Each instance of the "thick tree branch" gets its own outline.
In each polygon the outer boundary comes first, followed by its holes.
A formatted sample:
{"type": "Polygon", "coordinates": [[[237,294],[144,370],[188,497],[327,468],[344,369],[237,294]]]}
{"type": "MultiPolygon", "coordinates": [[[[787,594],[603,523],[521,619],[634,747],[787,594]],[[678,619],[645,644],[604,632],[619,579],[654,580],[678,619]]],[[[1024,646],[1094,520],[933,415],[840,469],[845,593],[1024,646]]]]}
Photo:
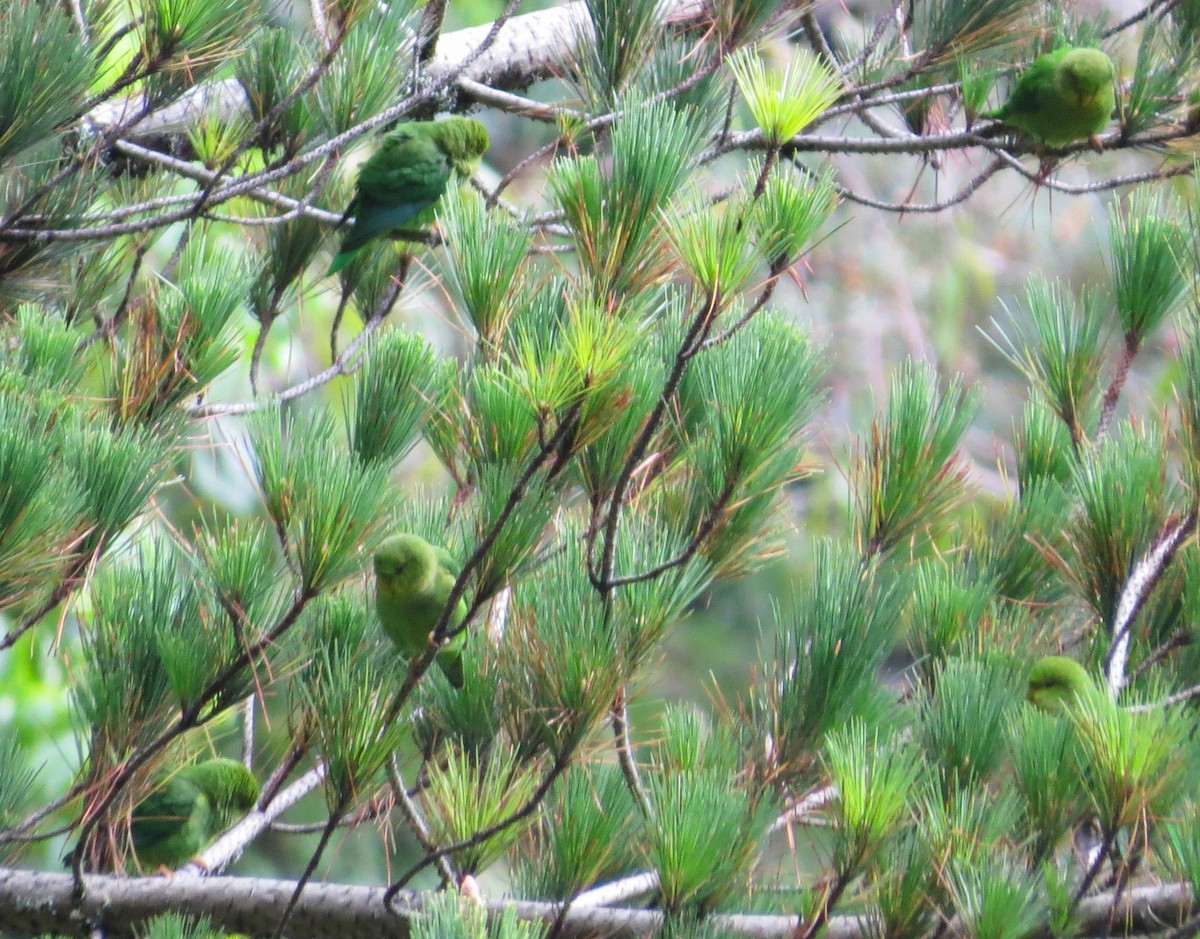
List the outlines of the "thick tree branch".
{"type": "MultiPolygon", "coordinates": [[[[490,24],[440,35],[434,55],[423,70],[415,94],[437,86],[459,70],[467,83],[503,90],[521,90],[538,81],[558,75],[574,53],[581,30],[591,29],[584,3],[579,2],[510,18],[500,29],[491,45],[463,68],[490,31],[490,24]]],[[[196,86],[174,102],[138,120],[130,133],[134,136],[160,136],[186,132],[204,115],[224,120],[249,111],[243,88],[236,80],[229,79],[196,86]]],[[[99,134],[129,118],[138,105],[127,98],[98,105],[84,119],[86,130],[99,134]]],[[[702,0],[668,0],[664,14],[669,23],[679,28],[702,23],[708,15],[702,0]]]]}
{"type": "MultiPolygon", "coordinates": [[[[70,875],[0,868],[0,931],[79,933],[81,925],[102,927],[107,937],[124,937],[150,917],[177,910],[191,916],[208,916],[217,927],[252,935],[269,935],[295,889],[294,881],[239,877],[199,878],[185,876],[138,878],[86,875],[83,899],[75,903],[70,875]]],[[[384,888],[328,883],[309,884],[296,906],[288,934],[319,939],[339,939],[350,934],[359,939],[391,939],[410,935],[409,917],[418,912],[429,893],[402,890],[395,899],[392,913],[383,906],[384,888]]],[[[1099,894],[1083,900],[1078,911],[1079,935],[1104,935],[1114,921],[1125,924],[1129,932],[1161,932],[1186,918],[1192,899],[1190,889],[1181,883],[1138,887],[1124,892],[1114,909],[1112,893],[1099,894]]],[[[662,928],[662,914],[656,911],[576,905],[565,917],[560,935],[568,938],[589,936],[622,937],[647,936],[662,928]]],[[[797,917],[788,915],[725,915],[711,918],[718,929],[750,939],[787,939],[793,935],[797,917]]],[[[487,908],[493,916],[511,904],[522,919],[553,922],[561,908],[555,903],[488,901],[487,908]]],[[[831,917],[822,934],[830,939],[862,939],[871,934],[867,922],[858,916],[831,917]]]]}

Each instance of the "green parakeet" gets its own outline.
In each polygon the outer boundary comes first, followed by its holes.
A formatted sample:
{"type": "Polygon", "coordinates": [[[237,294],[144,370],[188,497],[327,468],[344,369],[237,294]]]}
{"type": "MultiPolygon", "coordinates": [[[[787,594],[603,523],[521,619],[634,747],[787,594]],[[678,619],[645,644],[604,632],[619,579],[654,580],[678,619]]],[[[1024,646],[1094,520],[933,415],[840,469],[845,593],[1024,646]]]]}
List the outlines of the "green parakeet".
{"type": "Polygon", "coordinates": [[[402,124],[384,136],[377,151],[361,165],[357,182],[356,195],[347,213],[354,216],[354,221],[330,267],[329,274],[337,273],[370,241],[396,230],[419,230],[433,221],[437,202],[453,180],[461,184],[471,176],[489,145],[489,136],[483,124],[476,119],[453,117],[438,121],[416,121],[402,124]]]}
{"type": "MultiPolygon", "coordinates": [[[[1057,148],[1083,138],[1093,138],[1108,124],[1115,106],[1115,68],[1111,59],[1100,49],[1065,46],[1040,56],[1022,72],[1004,106],[983,115],[1023,131],[1050,147],[1057,148]]],[[[1098,148],[1098,142],[1093,139],[1093,146],[1098,148]]]]}
{"type": "MultiPolygon", "coordinates": [[[[448,552],[431,544],[415,534],[405,533],[391,536],[383,541],[374,555],[376,582],[376,610],[384,632],[397,646],[403,655],[410,660],[428,650],[432,632],[446,605],[456,579],[459,566],[448,552]]],[[[438,652],[437,663],[454,688],[461,688],[463,683],[462,651],[465,635],[463,631],[438,652]]],[[[451,629],[461,623],[467,612],[465,601],[460,598],[449,621],[451,629]]]]}
{"type": "Polygon", "coordinates": [[[163,788],[151,794],[134,808],[130,826],[131,837],[139,863],[145,869],[161,867],[175,868],[187,862],[241,815],[253,807],[260,794],[260,784],[242,763],[232,759],[215,758],[185,767],[166,781],[163,788]]]}
{"type": "MultiPolygon", "coordinates": [[[[139,864],[143,869],[176,868],[189,861],[237,818],[252,808],[261,794],[259,783],[245,766],[236,760],[216,758],[184,767],[163,782],[161,786],[136,805],[131,815],[130,836],[139,864]]],[[[75,853],[74,849],[63,858],[65,864],[73,864],[75,853]]]]}
{"type": "Polygon", "coordinates": [[[1034,663],[1029,673],[1027,699],[1041,710],[1052,713],[1065,713],[1078,698],[1085,698],[1097,692],[1092,679],[1086,670],[1072,659],[1062,656],[1047,656],[1034,663]]]}

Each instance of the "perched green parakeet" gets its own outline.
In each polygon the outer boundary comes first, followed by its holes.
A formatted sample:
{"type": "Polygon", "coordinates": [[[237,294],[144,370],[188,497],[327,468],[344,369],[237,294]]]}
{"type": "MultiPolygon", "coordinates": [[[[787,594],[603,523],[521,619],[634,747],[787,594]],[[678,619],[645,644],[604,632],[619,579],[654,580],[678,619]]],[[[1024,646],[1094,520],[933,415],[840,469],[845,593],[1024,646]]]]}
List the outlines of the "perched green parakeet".
{"type": "MultiPolygon", "coordinates": [[[[252,808],[261,794],[259,783],[246,767],[238,761],[224,758],[215,758],[184,767],[163,782],[162,786],[136,805],[131,815],[130,836],[140,866],[146,870],[178,867],[189,861],[237,818],[252,808]]],[[[62,859],[69,865],[73,863],[75,854],[74,849],[62,859]]]]}
{"type": "Polygon", "coordinates": [[[370,241],[396,230],[419,230],[433,221],[437,202],[453,180],[461,184],[471,176],[490,143],[486,127],[474,118],[451,117],[438,121],[416,121],[402,124],[384,136],[377,151],[362,164],[357,181],[356,195],[347,213],[354,216],[354,221],[330,267],[329,274],[337,273],[370,241]]]}
{"type": "Polygon", "coordinates": [[[1094,682],[1086,670],[1077,662],[1065,656],[1047,656],[1035,662],[1029,671],[1027,699],[1041,710],[1052,713],[1065,713],[1078,698],[1085,698],[1096,693],[1094,682]]]}
{"type": "MultiPolygon", "coordinates": [[[[431,544],[415,534],[405,533],[391,536],[383,541],[374,555],[374,566],[376,577],[376,610],[384,631],[408,660],[420,655],[429,647],[431,634],[446,605],[456,579],[459,566],[448,552],[431,544]]],[[[463,631],[444,646],[437,655],[437,663],[453,687],[461,689],[463,682],[462,649],[466,637],[463,631]]],[[[449,621],[450,629],[461,623],[467,612],[465,601],[460,598],[449,621]]]]}
{"type": "Polygon", "coordinates": [[[130,826],[131,837],[139,863],[145,869],[161,867],[175,868],[187,862],[233,822],[240,815],[252,808],[260,794],[259,782],[239,760],[215,758],[185,767],[169,778],[161,789],[151,794],[134,808],[130,826]]]}
{"type": "Polygon", "coordinates": [[[1007,101],[1001,108],[985,113],[984,117],[993,118],[1027,133],[1049,147],[1057,148],[1083,138],[1092,138],[1093,147],[1100,147],[1095,137],[1108,124],[1115,106],[1115,68],[1111,59],[1100,49],[1065,46],[1040,56],[1021,73],[1007,101]]]}

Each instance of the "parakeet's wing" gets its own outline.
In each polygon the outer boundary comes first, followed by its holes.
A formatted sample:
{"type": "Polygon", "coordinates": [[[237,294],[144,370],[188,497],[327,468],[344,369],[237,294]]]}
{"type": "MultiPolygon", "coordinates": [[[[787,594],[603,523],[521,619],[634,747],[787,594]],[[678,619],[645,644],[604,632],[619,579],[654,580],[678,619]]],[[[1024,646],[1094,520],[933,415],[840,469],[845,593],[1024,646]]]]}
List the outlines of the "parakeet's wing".
{"type": "Polygon", "coordinates": [[[433,549],[439,565],[446,572],[452,576],[451,584],[456,577],[462,566],[456,558],[447,549],[434,545],[433,549]]]}
{"type": "Polygon", "coordinates": [[[201,793],[196,796],[193,806],[193,810],[188,822],[190,841],[197,846],[194,850],[199,850],[207,845],[225,826],[217,808],[207,794],[201,793]]]}
{"type": "Polygon", "coordinates": [[[1062,57],[1051,54],[1039,57],[1022,72],[1006,104],[994,115],[1019,127],[1023,127],[1021,119],[1026,116],[1037,114],[1044,105],[1043,96],[1052,89],[1056,68],[1062,57]]]}
{"type": "Polygon", "coordinates": [[[358,192],[355,204],[355,222],[339,249],[343,253],[353,251],[375,237],[399,228],[436,202],[446,189],[452,170],[451,158],[429,136],[415,131],[404,133],[405,128],[400,128],[387,139],[379,151],[363,164],[358,181],[358,192]]]}
{"type": "Polygon", "coordinates": [[[150,794],[136,806],[131,821],[131,835],[134,846],[140,851],[151,848],[179,835],[186,828],[199,800],[204,798],[199,789],[188,780],[177,776],[173,778],[160,790],[150,794]]]}

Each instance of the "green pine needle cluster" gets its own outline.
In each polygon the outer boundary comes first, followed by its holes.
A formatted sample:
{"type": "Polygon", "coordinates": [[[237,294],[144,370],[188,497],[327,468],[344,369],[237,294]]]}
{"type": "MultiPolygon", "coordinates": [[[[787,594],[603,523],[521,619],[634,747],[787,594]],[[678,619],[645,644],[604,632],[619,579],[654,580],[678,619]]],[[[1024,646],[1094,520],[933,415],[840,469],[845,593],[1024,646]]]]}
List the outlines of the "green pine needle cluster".
{"type": "Polygon", "coordinates": [[[0,80],[0,164],[8,163],[17,154],[59,130],[77,113],[86,96],[91,66],[86,48],[80,45],[65,10],[50,1],[9,5],[0,15],[0,42],[8,66],[0,80]]]}
{"type": "Polygon", "coordinates": [[[378,536],[388,465],[364,464],[335,443],[337,435],[333,416],[324,411],[316,421],[316,433],[298,433],[299,418],[290,412],[281,415],[277,410],[267,410],[256,416],[251,431],[257,457],[255,471],[266,510],[276,530],[282,548],[298,579],[303,597],[310,598],[357,570],[361,564],[359,552],[364,542],[378,536]]]}
{"type": "Polygon", "coordinates": [[[342,814],[372,791],[383,768],[403,740],[404,728],[399,722],[387,720],[402,675],[393,662],[373,654],[373,649],[363,642],[371,626],[366,608],[342,596],[320,602],[308,615],[307,624],[322,641],[318,653],[300,674],[294,694],[300,699],[301,726],[311,728],[326,770],[323,782],[328,804],[335,813],[342,814]]]}
{"type": "Polygon", "coordinates": [[[545,934],[539,924],[518,918],[511,908],[494,917],[488,916],[479,905],[463,901],[451,891],[430,895],[412,921],[412,939],[541,939],[545,934]]]}
{"type": "Polygon", "coordinates": [[[1110,213],[1110,249],[1113,265],[1113,292],[1118,321],[1127,343],[1140,344],[1144,336],[1155,330],[1183,299],[1188,286],[1186,262],[1188,255],[1188,234],[1180,218],[1182,214],[1177,203],[1172,199],[1135,192],[1126,211],[1120,212],[1114,208],[1110,213]]]}
{"type": "Polygon", "coordinates": [[[771,145],[778,148],[812,123],[838,99],[842,84],[826,65],[811,55],[800,55],[792,61],[782,75],[768,73],[764,64],[753,50],[745,47],[729,58],[728,63],[756,124],[771,145]]]}
{"type": "Polygon", "coordinates": [[[875,691],[875,679],[883,651],[896,636],[896,596],[855,553],[836,545],[821,542],[816,548],[814,581],[796,590],[790,604],[775,615],[778,631],[775,648],[764,655],[766,668],[753,700],[756,729],[767,744],[761,774],[801,782],[810,778],[825,735],[843,726],[866,706],[875,691]]]}
{"type": "Polygon", "coordinates": [[[675,108],[665,103],[638,106],[611,131],[611,163],[604,169],[594,155],[556,161],[547,179],[556,204],[563,211],[583,271],[591,280],[596,297],[605,303],[610,296],[634,295],[664,280],[667,270],[663,239],[658,222],[660,208],[667,206],[686,178],[691,162],[703,139],[705,115],[690,107],[675,108]]]}
{"type": "Polygon", "coordinates": [[[913,750],[904,747],[895,739],[880,741],[877,735],[869,739],[865,725],[859,720],[852,720],[849,724],[830,733],[825,750],[826,767],[838,794],[833,853],[833,864],[838,878],[845,882],[855,877],[905,821],[906,805],[910,790],[916,779],[919,763],[913,750]]]}
{"type": "Polygon", "coordinates": [[[1008,311],[1017,333],[1011,339],[997,326],[1000,341],[996,345],[1037,391],[1075,440],[1086,437],[1096,417],[1102,364],[1106,359],[1104,320],[1096,296],[1085,290],[1077,300],[1067,293],[1064,285],[1035,278],[1027,285],[1025,305],[1018,310],[1008,311]]]}
{"type": "Polygon", "coordinates": [[[447,245],[445,269],[447,287],[453,291],[460,309],[474,327],[481,341],[489,346],[499,346],[510,319],[517,308],[518,299],[529,286],[530,277],[526,259],[533,239],[527,229],[501,221],[497,213],[486,212],[479,200],[456,191],[443,200],[441,220],[447,245]]]}
{"type": "Polygon", "coordinates": [[[936,677],[930,690],[923,690],[920,705],[923,717],[921,743],[927,759],[937,776],[939,790],[946,800],[959,791],[969,792],[998,768],[1004,754],[1004,731],[1009,710],[1015,696],[1012,672],[993,656],[990,660],[951,659],[936,677]]]}
{"type": "Polygon", "coordinates": [[[975,395],[960,388],[956,380],[940,394],[933,371],[908,361],[893,378],[885,413],[874,422],[869,438],[862,445],[855,469],[858,504],[857,533],[866,554],[884,553],[953,510],[963,498],[963,472],[955,450],[979,403],[975,395]]]}
{"type": "Polygon", "coordinates": [[[1101,622],[1112,625],[1124,579],[1136,559],[1149,548],[1173,500],[1169,482],[1163,479],[1161,462],[1162,442],[1149,427],[1143,435],[1125,426],[1117,436],[1106,439],[1098,450],[1092,451],[1081,461],[1072,480],[1079,510],[1067,528],[1074,563],[1071,579],[1101,622]]]}
{"type": "Polygon", "coordinates": [[[611,764],[599,764],[589,771],[581,768],[570,771],[558,786],[546,813],[542,813],[536,830],[532,834],[533,853],[519,869],[523,890],[528,896],[549,899],[571,896],[626,870],[635,870],[636,859],[627,838],[629,830],[636,824],[632,798],[619,769],[611,764]],[[540,860],[532,860],[534,851],[540,860]]]}
{"type": "Polygon", "coordinates": [[[651,866],[657,874],[662,906],[669,917],[695,918],[718,906],[730,894],[737,891],[756,854],[776,809],[768,792],[759,791],[739,778],[735,740],[727,731],[711,730],[682,710],[668,711],[664,736],[651,763],[647,791],[650,806],[646,849],[651,866]]]}
{"type": "Polygon", "coordinates": [[[341,53],[317,90],[313,114],[321,130],[329,136],[339,135],[361,122],[377,115],[394,101],[397,88],[402,87],[409,78],[404,57],[397,53],[410,38],[414,26],[413,5],[403,2],[386,8],[368,9],[366,15],[357,18],[349,29],[341,46],[341,53]]]}
{"type": "Polygon", "coordinates": [[[511,747],[500,744],[489,749],[486,755],[452,751],[436,766],[430,769],[425,803],[435,838],[441,843],[454,844],[473,840],[477,842],[454,852],[454,860],[464,872],[473,874],[491,865],[515,842],[528,822],[498,827],[528,803],[537,788],[540,766],[523,758],[511,747]],[[500,828],[489,837],[479,840],[474,836],[500,828]]]}
{"type": "Polygon", "coordinates": [[[144,15],[136,23],[139,44],[138,55],[134,61],[138,70],[145,69],[147,98],[162,100],[203,79],[241,45],[250,33],[255,22],[253,5],[224,0],[209,3],[202,0],[150,0],[144,6],[144,15]]]}

